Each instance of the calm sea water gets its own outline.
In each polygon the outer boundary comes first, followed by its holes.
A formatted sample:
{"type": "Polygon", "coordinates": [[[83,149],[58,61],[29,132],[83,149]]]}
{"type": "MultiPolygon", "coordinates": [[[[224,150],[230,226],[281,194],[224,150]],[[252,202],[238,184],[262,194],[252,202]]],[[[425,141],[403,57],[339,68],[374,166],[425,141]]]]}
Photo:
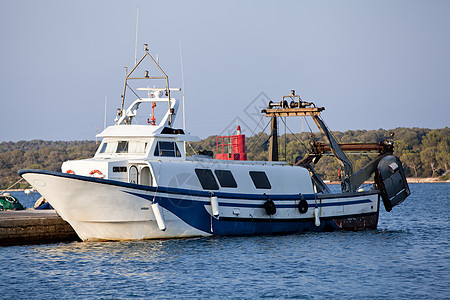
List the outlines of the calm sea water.
{"type": "MultiPolygon", "coordinates": [[[[354,232],[313,233],[282,236],[224,237],[128,242],[80,242],[40,245],[0,247],[0,271],[2,284],[0,299],[32,298],[77,298],[84,299],[97,298],[112,299],[135,298],[169,299],[178,298],[243,298],[287,298],[310,299],[330,298],[377,299],[450,299],[450,184],[446,183],[431,184],[410,184],[412,195],[389,214],[382,208],[378,230],[354,232]]],[[[31,198],[22,202],[30,208],[33,202],[31,198]]]]}

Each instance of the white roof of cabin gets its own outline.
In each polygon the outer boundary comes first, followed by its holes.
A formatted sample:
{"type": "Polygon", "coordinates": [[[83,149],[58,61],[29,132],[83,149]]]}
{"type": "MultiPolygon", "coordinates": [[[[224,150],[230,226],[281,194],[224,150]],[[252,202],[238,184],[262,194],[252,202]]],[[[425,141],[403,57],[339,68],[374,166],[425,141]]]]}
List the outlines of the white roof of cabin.
{"type": "Polygon", "coordinates": [[[117,138],[168,138],[168,139],[172,138],[179,141],[200,141],[199,137],[186,134],[161,134],[163,127],[148,125],[114,125],[108,127],[103,131],[96,136],[102,138],[108,137],[117,138]]]}

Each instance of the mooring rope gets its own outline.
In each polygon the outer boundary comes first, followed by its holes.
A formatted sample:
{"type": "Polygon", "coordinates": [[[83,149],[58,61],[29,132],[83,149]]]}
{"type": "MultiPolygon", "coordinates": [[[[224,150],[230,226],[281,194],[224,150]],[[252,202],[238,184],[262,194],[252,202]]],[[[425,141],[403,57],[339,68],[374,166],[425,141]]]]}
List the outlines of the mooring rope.
{"type": "Polygon", "coordinates": [[[256,144],[257,140],[258,142],[261,135],[265,130],[269,124],[270,123],[270,119],[269,121],[264,128],[257,136],[257,138],[252,144],[245,152],[246,155],[250,150],[255,144],[256,144]]]}
{"type": "Polygon", "coordinates": [[[186,141],[186,142],[190,148],[191,148],[195,155],[199,155],[198,154],[189,142],[186,141]]]}
{"type": "MultiPolygon", "coordinates": [[[[304,144],[306,143],[304,142],[297,137],[295,133],[293,133],[293,131],[288,127],[286,123],[284,123],[286,127],[295,138],[296,139],[304,146],[307,148],[308,147],[304,144]]],[[[284,122],[284,121],[282,118],[281,120],[284,122]]]]}
{"type": "Polygon", "coordinates": [[[2,194],[7,191],[20,182],[25,178],[21,178],[21,179],[17,181],[12,185],[10,186],[5,190],[1,192],[0,193],[1,194],[2,194]]]}

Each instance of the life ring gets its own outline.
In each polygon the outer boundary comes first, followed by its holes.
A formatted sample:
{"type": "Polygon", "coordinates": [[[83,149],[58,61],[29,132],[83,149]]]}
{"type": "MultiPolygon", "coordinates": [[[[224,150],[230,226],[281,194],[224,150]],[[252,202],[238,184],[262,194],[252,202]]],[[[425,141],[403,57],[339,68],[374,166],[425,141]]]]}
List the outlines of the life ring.
{"type": "Polygon", "coordinates": [[[267,215],[274,215],[276,212],[276,207],[274,202],[270,199],[268,199],[264,204],[265,212],[266,210],[267,215]]]}
{"type": "Polygon", "coordinates": [[[70,169],[66,171],[67,174],[71,174],[75,175],[75,172],[72,170],[70,169]]]}
{"type": "Polygon", "coordinates": [[[308,210],[308,204],[306,200],[302,199],[298,204],[298,206],[297,206],[300,213],[301,214],[303,214],[307,212],[308,210]]]}
{"type": "Polygon", "coordinates": [[[89,174],[89,175],[99,178],[103,178],[103,174],[98,170],[94,169],[96,170],[92,170],[89,174]],[[95,176],[96,173],[98,176],[95,176]]]}

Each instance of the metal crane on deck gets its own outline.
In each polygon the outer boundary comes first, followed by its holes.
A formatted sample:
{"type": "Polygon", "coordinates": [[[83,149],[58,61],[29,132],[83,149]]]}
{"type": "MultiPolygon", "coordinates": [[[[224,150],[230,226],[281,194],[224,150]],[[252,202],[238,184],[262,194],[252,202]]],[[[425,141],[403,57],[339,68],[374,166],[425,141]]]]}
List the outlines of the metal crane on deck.
{"type": "Polygon", "coordinates": [[[262,110],[266,117],[271,117],[271,123],[272,133],[270,138],[269,151],[269,160],[274,161],[278,161],[277,117],[308,116],[312,117],[318,128],[323,135],[327,143],[322,143],[313,141],[309,152],[304,158],[296,160],[294,165],[303,167],[309,170],[313,181],[318,191],[325,193],[330,193],[329,189],[320,177],[315,171],[313,166],[317,163],[324,154],[331,152],[338,160],[341,166],[340,171],[341,188],[343,192],[356,192],[360,186],[375,173],[375,182],[381,193],[386,209],[390,211],[392,207],[402,202],[410,193],[406,180],[402,165],[399,159],[393,155],[393,139],[388,139],[378,143],[362,143],[340,144],[338,143],[320,116],[321,112],[326,109],[323,107],[318,107],[312,102],[308,102],[304,101],[292,90],[289,96],[283,96],[280,102],[274,102],[270,101],[267,108],[262,110]],[[378,152],[379,154],[366,165],[355,173],[354,172],[352,163],[345,153],[346,151],[369,152],[378,152]],[[288,104],[287,98],[291,100],[288,104]]]}

